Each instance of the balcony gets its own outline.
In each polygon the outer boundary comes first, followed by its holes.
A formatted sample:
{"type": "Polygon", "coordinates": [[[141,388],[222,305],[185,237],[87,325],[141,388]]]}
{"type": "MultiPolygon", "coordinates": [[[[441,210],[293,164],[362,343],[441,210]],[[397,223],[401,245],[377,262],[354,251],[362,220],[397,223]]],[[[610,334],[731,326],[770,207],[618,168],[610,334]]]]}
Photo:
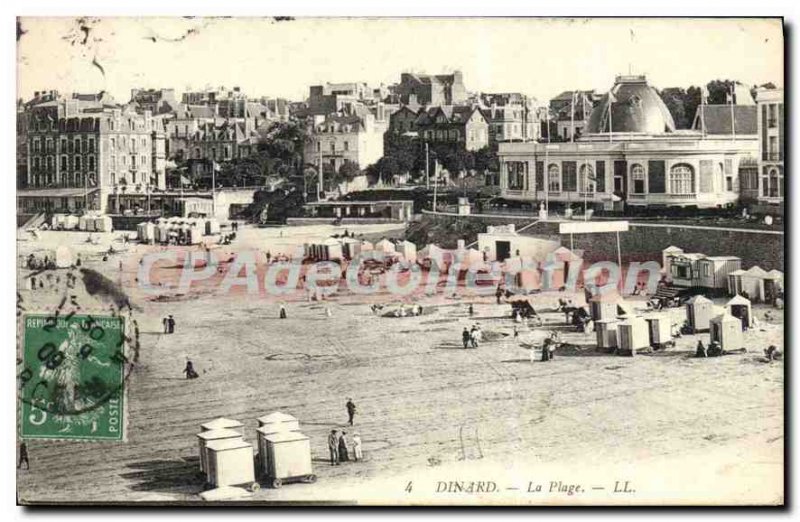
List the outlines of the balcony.
{"type": "Polygon", "coordinates": [[[770,118],[767,120],[767,124],[769,128],[773,128],[777,127],[777,119],[775,118],[770,118]]]}
{"type": "Polygon", "coordinates": [[[780,161],[780,153],[776,152],[763,152],[762,155],[762,160],[765,161],[780,161]]]}

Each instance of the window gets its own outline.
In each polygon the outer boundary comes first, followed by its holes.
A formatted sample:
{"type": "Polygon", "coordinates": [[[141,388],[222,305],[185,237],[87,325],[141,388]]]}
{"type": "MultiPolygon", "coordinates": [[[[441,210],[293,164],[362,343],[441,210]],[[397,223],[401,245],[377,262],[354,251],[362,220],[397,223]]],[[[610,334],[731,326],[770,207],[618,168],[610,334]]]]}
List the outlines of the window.
{"type": "Polygon", "coordinates": [[[116,148],[116,139],[113,137],[111,137],[110,140],[110,147],[112,151],[113,152],[116,148]]]}
{"type": "Polygon", "coordinates": [[[88,170],[92,171],[95,170],[95,156],[91,155],[88,158],[88,170]]]}
{"type": "Polygon", "coordinates": [[[645,171],[642,165],[638,164],[634,164],[631,168],[632,194],[645,194],[645,171]]]}
{"type": "Polygon", "coordinates": [[[81,151],[81,139],[79,138],[75,138],[74,141],[74,149],[75,153],[80,153],[81,151]]]}
{"type": "Polygon", "coordinates": [[[147,156],[143,155],[140,158],[140,165],[143,167],[147,165],[147,156]]]}
{"type": "Polygon", "coordinates": [[[701,266],[703,266],[703,276],[705,277],[709,277],[710,275],[710,265],[707,263],[705,263],[701,266]]]}
{"type": "Polygon", "coordinates": [[[132,138],[131,141],[131,151],[133,152],[137,152],[138,150],[137,143],[135,138],[132,138]]]}
{"type": "Polygon", "coordinates": [[[79,156],[75,156],[74,159],[74,168],[76,171],[81,169],[82,167],[81,161],[81,157],[79,156]]]}
{"type": "Polygon", "coordinates": [[[137,182],[137,177],[136,172],[132,172],[131,174],[132,184],[136,184],[137,182]]]}
{"type": "Polygon", "coordinates": [[[40,140],[38,139],[34,139],[33,142],[33,146],[32,148],[34,153],[39,153],[40,151],[40,140]]]}
{"type": "Polygon", "coordinates": [[[573,192],[578,190],[577,181],[577,163],[574,161],[564,161],[562,164],[562,190],[566,192],[573,192]]]}
{"type": "Polygon", "coordinates": [[[524,190],[525,170],[525,164],[522,162],[508,162],[507,164],[508,180],[508,188],[511,190],[524,190]]]}
{"type": "Polygon", "coordinates": [[[548,168],[548,192],[560,192],[560,170],[557,164],[551,164],[548,168]]]}
{"type": "Polygon", "coordinates": [[[110,159],[110,164],[111,168],[116,168],[116,156],[111,156],[110,159]]]}
{"type": "Polygon", "coordinates": [[[136,168],[137,164],[136,157],[135,155],[131,155],[131,168],[134,169],[136,168]]]}
{"type": "Polygon", "coordinates": [[[67,148],[67,140],[64,138],[62,138],[60,142],[60,151],[62,152],[66,152],[67,148]]]}
{"type": "Polygon", "coordinates": [[[54,161],[53,156],[48,156],[46,159],[47,170],[52,170],[53,168],[54,161]]]}
{"type": "Polygon", "coordinates": [[[584,164],[580,166],[578,182],[579,190],[581,192],[595,192],[595,186],[594,171],[591,165],[584,164]]]}
{"type": "Polygon", "coordinates": [[[94,138],[89,138],[88,141],[88,152],[93,153],[95,152],[95,142],[94,138]]]}
{"type": "Polygon", "coordinates": [[[63,170],[68,169],[68,156],[66,155],[62,155],[61,158],[60,168],[63,170]]]}
{"type": "Polygon", "coordinates": [[[695,190],[694,187],[694,171],[691,165],[685,164],[678,164],[671,167],[669,180],[670,194],[680,195],[687,194],[693,194],[695,190]]]}
{"type": "Polygon", "coordinates": [[[349,143],[348,141],[344,141],[343,144],[344,150],[347,151],[349,150],[349,143]]]}
{"type": "Polygon", "coordinates": [[[110,172],[110,176],[111,184],[114,185],[115,185],[117,181],[116,180],[116,175],[113,171],[111,174],[110,172]]]}
{"type": "Polygon", "coordinates": [[[783,175],[778,168],[773,167],[768,170],[766,175],[762,178],[762,194],[764,197],[777,198],[783,196],[783,175]]]}
{"type": "Polygon", "coordinates": [[[330,151],[331,153],[335,153],[336,151],[336,146],[335,142],[331,142],[330,145],[330,151]]]}
{"type": "Polygon", "coordinates": [[[231,150],[230,146],[225,146],[225,157],[226,159],[230,159],[231,157],[231,150]]]}
{"type": "Polygon", "coordinates": [[[40,168],[40,158],[38,157],[34,157],[33,160],[33,167],[36,171],[37,170],[40,168]]]}
{"type": "Polygon", "coordinates": [[[52,153],[54,149],[54,143],[52,139],[47,139],[46,142],[46,152],[48,153],[52,153]]]}

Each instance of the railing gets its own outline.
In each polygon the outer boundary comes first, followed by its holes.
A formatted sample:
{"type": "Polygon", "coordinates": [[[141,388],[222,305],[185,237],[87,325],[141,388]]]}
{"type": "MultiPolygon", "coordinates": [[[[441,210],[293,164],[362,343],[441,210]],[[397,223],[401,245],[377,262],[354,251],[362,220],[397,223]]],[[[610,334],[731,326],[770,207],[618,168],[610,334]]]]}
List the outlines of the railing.
{"type": "Polygon", "coordinates": [[[628,197],[630,199],[637,199],[642,200],[647,199],[647,194],[629,194],[628,197]]]}
{"type": "Polygon", "coordinates": [[[668,194],[669,198],[675,200],[692,200],[697,198],[697,194],[695,193],[688,193],[684,194],[668,194]]]}
{"type": "Polygon", "coordinates": [[[763,152],[762,155],[762,160],[765,161],[779,161],[780,159],[780,153],[776,152],[763,152]]]}
{"type": "Polygon", "coordinates": [[[777,119],[775,118],[770,118],[766,121],[769,123],[767,123],[769,128],[773,128],[777,127],[777,119]]]}

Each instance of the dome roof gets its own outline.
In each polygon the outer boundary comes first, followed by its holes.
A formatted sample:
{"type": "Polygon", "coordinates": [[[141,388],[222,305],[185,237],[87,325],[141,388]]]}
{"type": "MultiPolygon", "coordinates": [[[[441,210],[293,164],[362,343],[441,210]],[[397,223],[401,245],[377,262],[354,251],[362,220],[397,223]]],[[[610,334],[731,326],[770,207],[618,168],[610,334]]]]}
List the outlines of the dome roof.
{"type": "MultiPolygon", "coordinates": [[[[668,109],[655,89],[648,84],[644,76],[618,76],[614,85],[611,90],[614,99],[611,103],[611,123],[614,133],[638,133],[659,134],[675,131],[675,123],[668,109]]],[[[609,133],[609,93],[607,93],[593,110],[588,125],[587,134],[609,133]]]]}

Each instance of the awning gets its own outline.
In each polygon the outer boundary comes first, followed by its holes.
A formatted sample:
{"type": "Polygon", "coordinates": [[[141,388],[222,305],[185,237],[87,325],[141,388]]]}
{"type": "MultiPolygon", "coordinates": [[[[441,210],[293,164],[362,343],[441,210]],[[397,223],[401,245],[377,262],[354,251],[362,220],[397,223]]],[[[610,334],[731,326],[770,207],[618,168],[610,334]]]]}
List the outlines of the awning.
{"type": "Polygon", "coordinates": [[[95,188],[91,189],[77,188],[50,188],[46,189],[17,190],[17,197],[83,197],[99,189],[95,188]]]}

